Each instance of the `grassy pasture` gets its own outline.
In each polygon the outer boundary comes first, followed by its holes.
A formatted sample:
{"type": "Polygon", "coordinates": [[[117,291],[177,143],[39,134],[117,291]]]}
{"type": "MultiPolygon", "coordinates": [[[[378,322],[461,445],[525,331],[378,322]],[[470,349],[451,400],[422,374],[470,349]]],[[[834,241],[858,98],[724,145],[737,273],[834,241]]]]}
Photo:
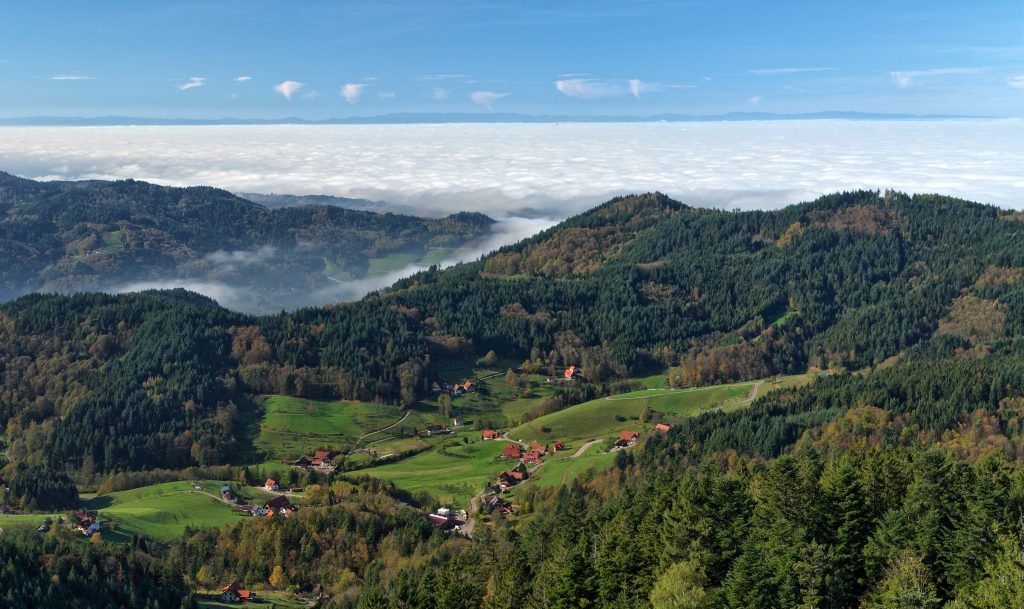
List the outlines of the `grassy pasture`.
{"type": "Polygon", "coordinates": [[[0,515],[0,529],[8,529],[35,528],[42,524],[47,517],[55,524],[62,516],[66,517],[67,512],[43,514],[6,514],[0,515]]]}
{"type": "Polygon", "coordinates": [[[589,470],[602,471],[608,468],[614,462],[615,454],[608,452],[602,452],[602,445],[596,445],[589,448],[584,454],[577,458],[571,458],[572,451],[566,451],[563,456],[549,457],[542,467],[538,469],[532,478],[531,484],[535,484],[551,486],[560,486],[564,484],[569,484],[589,470]]]}
{"type": "Polygon", "coordinates": [[[115,523],[113,535],[104,534],[109,538],[126,538],[135,534],[142,534],[160,540],[167,540],[182,534],[186,527],[214,527],[243,520],[243,516],[218,499],[220,487],[225,483],[217,481],[204,481],[200,483],[203,492],[194,490],[192,481],[177,481],[112,493],[94,497],[83,502],[83,508],[99,511],[101,519],[109,519],[115,523]]]}
{"type": "MultiPolygon", "coordinates": [[[[668,422],[681,417],[693,416],[707,410],[741,408],[751,403],[749,396],[757,382],[743,382],[731,384],[683,389],[647,389],[612,396],[584,403],[541,417],[512,429],[509,433],[511,438],[528,441],[579,440],[614,437],[623,430],[643,431],[654,426],[640,422],[640,416],[645,407],[664,415],[668,422]]],[[[762,381],[758,391],[759,396],[778,388],[789,387],[809,382],[813,377],[809,374],[762,381]]],[[[647,386],[655,384],[652,378],[643,380],[647,386]]]]}
{"type": "Polygon", "coordinates": [[[487,481],[495,477],[498,472],[514,464],[498,459],[507,443],[503,441],[480,441],[478,433],[468,429],[464,434],[445,436],[447,440],[459,441],[459,446],[446,450],[456,456],[447,455],[434,448],[401,461],[357,471],[352,475],[363,475],[391,481],[400,487],[411,492],[427,492],[439,500],[459,506],[465,506],[471,497],[481,491],[487,481]],[[464,437],[472,438],[469,444],[461,444],[464,437]]]}
{"type": "Polygon", "coordinates": [[[403,413],[392,406],[350,401],[331,401],[313,400],[281,396],[271,396],[264,399],[263,406],[265,411],[255,443],[258,450],[273,458],[284,459],[307,455],[319,449],[346,450],[352,448],[359,437],[367,433],[387,426],[400,420],[403,413]]]}

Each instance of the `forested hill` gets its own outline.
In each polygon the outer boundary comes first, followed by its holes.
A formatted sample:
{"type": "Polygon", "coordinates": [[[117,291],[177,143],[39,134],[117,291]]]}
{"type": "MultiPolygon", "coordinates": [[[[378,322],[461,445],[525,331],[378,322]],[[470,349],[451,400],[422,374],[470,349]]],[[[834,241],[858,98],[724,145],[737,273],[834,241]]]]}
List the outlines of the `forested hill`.
{"type": "MultiPolygon", "coordinates": [[[[474,263],[422,272],[360,302],[256,318],[220,309],[209,300],[182,292],[129,295],[27,296],[0,306],[0,423],[7,431],[11,455],[46,459],[61,467],[107,470],[225,462],[238,452],[234,424],[249,395],[265,393],[378,400],[409,405],[426,393],[439,365],[476,358],[492,350],[541,370],[581,364],[589,381],[599,383],[666,366],[672,386],[690,386],[819,368],[856,369],[895,363],[913,348],[939,337],[949,352],[980,358],[1024,334],[1024,215],[945,197],[858,192],[833,195],[778,211],[736,213],[686,207],[657,194],[619,198],[474,263]]],[[[130,182],[110,186],[113,190],[151,187],[130,182]]]]}
{"type": "Polygon", "coordinates": [[[107,290],[137,283],[157,283],[170,280],[214,283],[249,294],[250,310],[279,310],[317,302],[312,293],[334,285],[335,281],[365,277],[372,260],[395,256],[398,267],[428,257],[447,258],[460,248],[472,247],[491,232],[493,221],[481,213],[462,213],[439,219],[366,212],[322,204],[270,209],[221,190],[206,187],[174,188],[133,181],[35,182],[0,172],[0,300],[33,291],[107,290]]]}

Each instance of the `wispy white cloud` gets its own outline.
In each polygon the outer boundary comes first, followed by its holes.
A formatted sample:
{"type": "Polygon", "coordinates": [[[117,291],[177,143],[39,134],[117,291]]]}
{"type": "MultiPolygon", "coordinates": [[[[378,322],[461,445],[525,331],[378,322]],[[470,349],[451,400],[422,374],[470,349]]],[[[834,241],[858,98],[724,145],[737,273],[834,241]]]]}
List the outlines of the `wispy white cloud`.
{"type": "Polygon", "coordinates": [[[416,81],[426,81],[449,80],[457,80],[469,78],[469,76],[465,74],[438,74],[434,75],[422,75],[412,78],[416,81]]]}
{"type": "Polygon", "coordinates": [[[617,96],[631,95],[639,99],[642,94],[663,88],[660,83],[651,83],[636,79],[623,80],[611,79],[572,78],[554,81],[557,90],[567,96],[582,99],[598,99],[617,96]]]}
{"type": "Polygon", "coordinates": [[[948,68],[938,68],[922,70],[911,70],[891,71],[890,76],[894,83],[901,88],[905,88],[910,86],[921,79],[934,76],[978,74],[988,72],[989,68],[969,67],[966,68],[950,67],[948,68]]]}
{"type": "Polygon", "coordinates": [[[345,83],[340,89],[341,96],[349,103],[354,103],[358,101],[364,88],[368,86],[366,83],[345,83]]]}
{"type": "Polygon", "coordinates": [[[295,92],[306,85],[303,83],[290,80],[286,80],[275,86],[275,90],[284,96],[287,100],[291,101],[295,92]]]}
{"type": "Polygon", "coordinates": [[[235,83],[236,82],[246,82],[252,79],[250,76],[241,75],[243,76],[238,76],[234,78],[235,83]]]}
{"type": "Polygon", "coordinates": [[[833,71],[837,68],[827,67],[785,67],[783,68],[777,68],[755,69],[748,70],[748,73],[758,75],[779,75],[833,71]]]}
{"type": "Polygon", "coordinates": [[[391,91],[378,92],[377,97],[381,99],[396,99],[396,93],[391,91]]]}
{"type": "Polygon", "coordinates": [[[49,76],[49,80],[58,81],[74,81],[95,80],[96,77],[77,74],[57,74],[49,76]]]}
{"type": "Polygon", "coordinates": [[[475,91],[469,94],[471,101],[480,105],[485,106],[488,110],[492,110],[492,104],[496,101],[509,95],[506,93],[502,93],[487,91],[475,91]]]}
{"type": "Polygon", "coordinates": [[[1024,89],[1024,75],[1020,75],[1012,77],[1008,80],[1008,83],[1011,87],[1019,89],[1024,89]]]}
{"type": "Polygon", "coordinates": [[[195,77],[193,76],[187,81],[177,86],[179,90],[188,90],[203,87],[207,79],[203,77],[195,77]]]}
{"type": "Polygon", "coordinates": [[[300,96],[303,99],[317,99],[321,96],[318,90],[312,90],[305,93],[300,96]]]}
{"type": "Polygon", "coordinates": [[[444,101],[448,99],[448,91],[441,87],[432,87],[432,98],[436,101],[444,101]]]}
{"type": "Polygon", "coordinates": [[[755,96],[757,95],[753,96],[748,99],[748,103],[754,106],[758,106],[760,105],[762,101],[762,97],[760,96],[755,96]]]}
{"type": "Polygon", "coordinates": [[[628,90],[622,84],[618,84],[603,80],[575,78],[577,79],[564,79],[555,81],[555,86],[558,91],[570,97],[586,99],[596,99],[625,94],[628,90]]]}

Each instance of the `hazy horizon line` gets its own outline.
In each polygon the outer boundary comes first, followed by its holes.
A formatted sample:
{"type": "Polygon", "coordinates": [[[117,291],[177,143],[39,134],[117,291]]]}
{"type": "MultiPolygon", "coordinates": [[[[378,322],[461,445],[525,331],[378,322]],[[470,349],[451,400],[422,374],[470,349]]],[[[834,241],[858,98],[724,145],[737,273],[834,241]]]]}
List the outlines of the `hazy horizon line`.
{"type": "Polygon", "coordinates": [[[215,118],[107,115],[84,116],[78,115],[49,115],[0,117],[0,126],[150,126],[313,125],[503,123],[615,123],[688,122],[818,120],[912,121],[917,120],[1009,120],[1023,118],[1014,116],[993,116],[958,114],[923,114],[827,110],[801,113],[735,112],[712,114],[664,113],[649,115],[566,115],[501,112],[429,113],[407,112],[315,119],[296,117],[259,118],[255,117],[219,117],[215,118]]]}

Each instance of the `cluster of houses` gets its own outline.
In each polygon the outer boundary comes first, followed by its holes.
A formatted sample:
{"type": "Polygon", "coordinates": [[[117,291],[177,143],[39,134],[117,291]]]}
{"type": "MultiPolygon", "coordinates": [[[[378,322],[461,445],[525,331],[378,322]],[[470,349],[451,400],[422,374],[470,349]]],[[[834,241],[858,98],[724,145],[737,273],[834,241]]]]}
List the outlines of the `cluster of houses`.
{"type": "MultiPolygon", "coordinates": [[[[299,508],[292,504],[288,496],[278,495],[259,504],[239,504],[235,507],[244,514],[255,517],[268,518],[278,515],[286,518],[295,515],[299,508]]],[[[278,482],[272,479],[267,479],[262,488],[269,492],[280,492],[280,486],[278,482]]],[[[228,502],[237,500],[234,496],[229,486],[225,485],[220,488],[222,499],[228,502]]],[[[301,487],[288,489],[292,492],[303,492],[301,487]]]]}
{"type": "MultiPolygon", "coordinates": [[[[531,466],[540,466],[545,455],[550,451],[555,452],[565,450],[565,442],[555,441],[550,446],[532,441],[527,448],[517,443],[509,443],[503,448],[502,459],[519,461],[517,465],[510,469],[499,472],[496,481],[496,485],[502,492],[528,479],[531,466]]],[[[484,440],[500,438],[495,430],[482,430],[484,440]]]]}
{"type": "Polygon", "coordinates": [[[304,456],[292,461],[283,461],[287,465],[307,469],[332,470],[336,465],[336,463],[339,459],[339,454],[333,451],[327,450],[316,451],[310,458],[304,456]]]}
{"type": "Polygon", "coordinates": [[[450,384],[443,381],[435,381],[431,387],[432,392],[437,395],[445,393],[454,397],[456,397],[476,391],[476,386],[473,380],[467,380],[450,384]]]}

